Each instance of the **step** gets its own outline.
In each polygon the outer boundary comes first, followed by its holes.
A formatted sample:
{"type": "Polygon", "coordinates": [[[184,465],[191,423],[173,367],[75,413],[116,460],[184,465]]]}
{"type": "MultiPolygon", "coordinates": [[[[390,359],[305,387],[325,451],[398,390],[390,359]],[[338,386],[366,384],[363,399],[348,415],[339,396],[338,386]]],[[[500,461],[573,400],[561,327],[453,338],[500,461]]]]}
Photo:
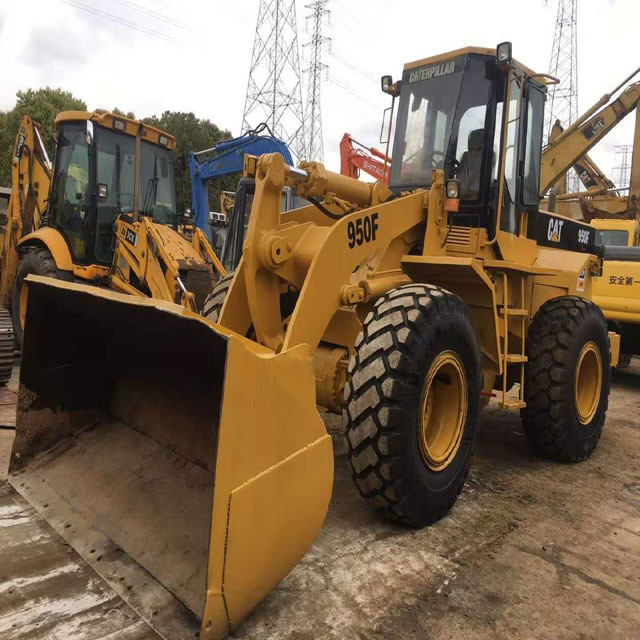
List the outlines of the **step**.
{"type": "Polygon", "coordinates": [[[503,400],[501,403],[501,407],[508,410],[514,410],[521,409],[526,407],[526,402],[521,400],[505,401],[503,400]]]}
{"type": "Polygon", "coordinates": [[[528,361],[528,357],[526,355],[516,354],[507,354],[505,357],[506,364],[510,364],[525,363],[528,361]]]}
{"type": "MultiPolygon", "coordinates": [[[[514,308],[508,307],[506,313],[509,316],[523,316],[525,317],[529,315],[529,309],[514,308]]],[[[500,308],[500,312],[503,316],[505,313],[505,309],[503,305],[500,308]]]]}

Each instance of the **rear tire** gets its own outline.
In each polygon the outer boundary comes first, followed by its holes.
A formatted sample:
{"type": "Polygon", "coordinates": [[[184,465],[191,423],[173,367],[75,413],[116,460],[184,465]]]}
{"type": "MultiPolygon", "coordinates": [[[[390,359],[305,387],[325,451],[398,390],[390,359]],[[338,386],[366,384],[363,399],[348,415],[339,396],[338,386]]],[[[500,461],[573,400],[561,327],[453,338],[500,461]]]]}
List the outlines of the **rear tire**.
{"type": "Polygon", "coordinates": [[[416,527],[428,525],[443,517],[454,504],[468,474],[480,408],[481,364],[479,345],[468,309],[459,297],[438,287],[420,284],[411,284],[393,290],[377,301],[355,343],[356,351],[349,368],[351,378],[345,389],[347,405],[343,413],[348,446],[348,456],[356,486],[365,500],[382,516],[416,527]]]}
{"type": "Polygon", "coordinates": [[[625,353],[619,353],[619,360],[616,366],[616,370],[621,370],[629,367],[630,366],[633,354],[625,353]]]}
{"type": "Polygon", "coordinates": [[[206,318],[217,323],[223,305],[231,285],[235,272],[229,272],[217,282],[210,294],[206,298],[203,307],[202,315],[206,318]]]}
{"type": "Polygon", "coordinates": [[[52,255],[46,248],[35,248],[27,251],[21,259],[18,266],[12,306],[12,316],[16,347],[21,350],[24,336],[24,313],[26,309],[26,290],[23,286],[24,280],[30,274],[49,277],[68,281],[73,279],[71,274],[58,270],[52,255]]]}
{"type": "Polygon", "coordinates": [[[10,312],[4,308],[0,308],[0,386],[4,386],[10,380],[14,361],[15,347],[15,342],[12,318],[10,312]]]}
{"type": "Polygon", "coordinates": [[[589,457],[598,443],[605,420],[610,386],[610,349],[607,325],[600,308],[592,302],[578,297],[568,296],[549,300],[537,312],[529,329],[527,341],[528,362],[525,366],[524,398],[528,406],[521,411],[523,428],[533,449],[550,458],[566,462],[579,462],[589,457]]]}

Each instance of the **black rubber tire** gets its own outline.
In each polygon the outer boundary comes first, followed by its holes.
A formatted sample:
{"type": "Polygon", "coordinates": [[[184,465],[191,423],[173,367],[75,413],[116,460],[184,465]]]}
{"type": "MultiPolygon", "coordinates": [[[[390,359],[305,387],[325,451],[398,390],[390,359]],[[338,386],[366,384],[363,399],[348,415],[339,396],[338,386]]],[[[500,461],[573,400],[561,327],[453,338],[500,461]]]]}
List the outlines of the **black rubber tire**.
{"type": "Polygon", "coordinates": [[[522,426],[534,451],[552,459],[567,462],[579,462],[589,457],[597,445],[604,425],[610,387],[610,348],[607,325],[600,308],[592,302],[579,297],[567,296],[549,300],[537,312],[529,328],[527,340],[527,354],[529,359],[525,367],[524,399],[528,405],[521,412],[522,426]],[[602,361],[602,382],[598,406],[591,421],[584,425],[579,420],[574,401],[574,384],[578,359],[583,346],[591,340],[597,345],[602,361]]]}
{"type": "Polygon", "coordinates": [[[348,457],[356,486],[365,500],[382,516],[409,525],[419,527],[433,523],[445,515],[454,504],[467,476],[474,447],[482,384],[480,351],[477,337],[468,308],[458,296],[435,286],[411,284],[393,290],[377,301],[372,312],[367,317],[355,344],[356,354],[351,360],[349,370],[351,377],[345,388],[346,406],[343,417],[348,446],[348,457]],[[467,378],[467,414],[459,447],[449,465],[441,471],[433,471],[424,461],[420,447],[419,422],[423,389],[429,366],[437,355],[447,349],[458,353],[467,378]]]}
{"type": "Polygon", "coordinates": [[[63,272],[58,269],[50,252],[45,248],[38,247],[38,248],[29,249],[21,258],[17,269],[16,280],[13,297],[12,310],[12,317],[16,348],[21,349],[23,341],[23,328],[20,321],[20,297],[25,277],[31,274],[59,279],[68,281],[74,279],[71,273],[63,272]]]}
{"type": "Polygon", "coordinates": [[[11,377],[15,353],[15,341],[12,317],[8,309],[0,308],[0,386],[5,386],[11,377]]]}
{"type": "Polygon", "coordinates": [[[206,298],[203,305],[202,315],[213,322],[217,322],[223,305],[233,279],[235,272],[229,272],[224,277],[219,280],[206,298]]]}
{"type": "Polygon", "coordinates": [[[624,353],[619,353],[619,360],[616,366],[616,370],[622,370],[628,368],[630,365],[634,354],[624,353]]]}

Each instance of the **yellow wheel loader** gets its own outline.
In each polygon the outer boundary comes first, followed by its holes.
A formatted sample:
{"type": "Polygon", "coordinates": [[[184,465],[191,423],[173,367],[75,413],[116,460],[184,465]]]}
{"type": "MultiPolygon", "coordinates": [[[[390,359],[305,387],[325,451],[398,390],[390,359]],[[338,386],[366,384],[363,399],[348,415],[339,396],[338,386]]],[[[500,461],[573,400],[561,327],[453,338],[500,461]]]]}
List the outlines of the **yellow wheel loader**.
{"type": "MultiPolygon", "coordinates": [[[[27,116],[23,118],[14,148],[12,188],[0,261],[0,296],[5,315],[11,309],[18,346],[22,343],[27,296],[24,278],[33,274],[69,281],[87,282],[135,295],[175,302],[195,311],[200,310],[214,282],[225,272],[202,232],[196,229],[190,242],[176,232],[176,205],[173,162],[174,137],[144,123],[108,113],[64,112],[56,117],[56,153],[52,167],[41,137],[39,125],[27,116]]],[[[0,352],[3,352],[1,322],[0,315],[0,352]]]]}
{"type": "Polygon", "coordinates": [[[588,458],[600,439],[607,407],[611,365],[617,363],[619,342],[590,298],[593,276],[601,271],[593,227],[538,209],[539,177],[546,78],[512,59],[510,42],[496,49],[466,48],[406,64],[400,81],[382,78],[383,91],[399,98],[389,186],[365,183],[331,172],[315,161],[288,167],[278,153],[245,158],[245,177],[255,179],[255,193],[241,262],[221,299],[215,323],[181,306],[41,277],[28,277],[29,296],[16,433],[9,481],[164,638],[185,638],[193,631],[205,640],[222,639],[302,558],[322,526],[332,492],[333,450],[316,405],[343,414],[354,482],[366,501],[383,516],[414,527],[433,523],[453,506],[469,471],[480,409],[495,394],[503,407],[520,410],[524,430],[535,451],[560,461],[575,462],[588,458]],[[286,185],[312,204],[281,214],[281,198],[286,185]]]}

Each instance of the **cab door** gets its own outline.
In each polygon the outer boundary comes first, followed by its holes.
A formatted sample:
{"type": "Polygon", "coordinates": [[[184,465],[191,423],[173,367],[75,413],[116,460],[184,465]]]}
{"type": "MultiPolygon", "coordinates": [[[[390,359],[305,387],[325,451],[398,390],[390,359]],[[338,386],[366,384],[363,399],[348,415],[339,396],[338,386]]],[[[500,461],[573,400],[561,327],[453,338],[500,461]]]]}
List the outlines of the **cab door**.
{"type": "Polygon", "coordinates": [[[509,69],[505,92],[505,98],[498,106],[498,113],[502,118],[501,128],[496,127],[496,137],[500,135],[500,156],[496,211],[495,234],[490,243],[496,243],[503,260],[531,265],[537,256],[535,236],[539,198],[538,194],[542,140],[544,97],[544,88],[532,81],[517,66],[509,69]]]}

